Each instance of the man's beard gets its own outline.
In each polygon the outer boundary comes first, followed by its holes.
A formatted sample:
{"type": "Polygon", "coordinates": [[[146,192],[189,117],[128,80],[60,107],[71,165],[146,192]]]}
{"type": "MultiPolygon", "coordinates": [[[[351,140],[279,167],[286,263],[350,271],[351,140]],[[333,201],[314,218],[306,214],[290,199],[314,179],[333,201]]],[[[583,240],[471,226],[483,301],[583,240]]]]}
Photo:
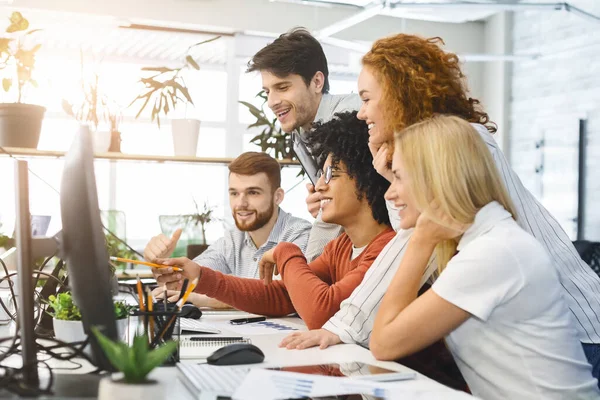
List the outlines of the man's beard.
{"type": "Polygon", "coordinates": [[[265,226],[270,220],[274,212],[275,206],[272,202],[267,212],[259,213],[257,211],[253,211],[255,214],[255,219],[251,222],[242,222],[238,221],[237,216],[237,212],[243,211],[252,211],[246,209],[238,209],[234,210],[233,216],[236,227],[241,231],[247,232],[255,231],[265,226]]]}

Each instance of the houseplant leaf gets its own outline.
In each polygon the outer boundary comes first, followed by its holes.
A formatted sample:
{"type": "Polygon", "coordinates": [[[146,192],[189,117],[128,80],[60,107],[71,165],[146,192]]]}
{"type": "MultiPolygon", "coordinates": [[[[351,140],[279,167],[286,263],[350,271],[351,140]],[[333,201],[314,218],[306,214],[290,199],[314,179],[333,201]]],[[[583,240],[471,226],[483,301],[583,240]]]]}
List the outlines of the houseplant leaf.
{"type": "Polygon", "coordinates": [[[3,78],[2,83],[3,88],[5,92],[8,92],[10,89],[12,85],[12,79],[8,78],[3,78]]]}
{"type": "Polygon", "coordinates": [[[189,55],[187,55],[186,58],[186,62],[193,68],[197,70],[200,70],[200,67],[194,59],[189,55]]]}
{"type": "Polygon", "coordinates": [[[20,12],[14,11],[16,12],[13,12],[10,18],[9,17],[11,23],[6,29],[7,34],[8,33],[12,33],[25,30],[29,27],[29,23],[27,19],[24,18],[20,12]]]}

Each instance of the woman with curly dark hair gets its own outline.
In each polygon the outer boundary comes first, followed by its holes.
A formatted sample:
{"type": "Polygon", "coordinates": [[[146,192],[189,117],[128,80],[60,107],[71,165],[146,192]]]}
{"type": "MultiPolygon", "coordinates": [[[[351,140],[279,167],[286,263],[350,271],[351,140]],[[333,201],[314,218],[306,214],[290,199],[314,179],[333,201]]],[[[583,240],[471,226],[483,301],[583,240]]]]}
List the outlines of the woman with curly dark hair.
{"type": "Polygon", "coordinates": [[[182,266],[186,277],[191,279],[200,278],[195,291],[245,311],[270,316],[284,316],[296,311],[310,329],[320,328],[339,308],[342,301],[347,298],[360,283],[372,263],[395,233],[390,226],[384,195],[389,186],[388,182],[371,167],[372,156],[367,145],[368,137],[366,124],[356,118],[356,112],[337,114],[330,122],[316,124],[310,140],[310,148],[323,161],[321,174],[315,188],[322,196],[321,204],[323,221],[340,225],[344,228],[344,233],[326,246],[321,256],[309,264],[299,247],[291,243],[281,243],[264,254],[259,264],[260,275],[264,282],[227,275],[199,265],[184,257],[159,261],[165,264],[182,266]],[[282,278],[272,282],[274,268],[282,278]]]}

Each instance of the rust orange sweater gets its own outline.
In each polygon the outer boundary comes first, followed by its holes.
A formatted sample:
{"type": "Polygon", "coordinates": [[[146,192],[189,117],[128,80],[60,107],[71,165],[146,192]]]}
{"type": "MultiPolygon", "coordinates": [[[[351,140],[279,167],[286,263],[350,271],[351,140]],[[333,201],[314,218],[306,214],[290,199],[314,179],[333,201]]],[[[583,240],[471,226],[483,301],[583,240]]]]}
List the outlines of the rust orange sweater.
{"type": "Polygon", "coordinates": [[[244,311],[274,317],[283,316],[296,311],[304,321],[309,329],[318,329],[339,310],[341,302],[349,296],[362,280],[366,272],[383,248],[394,237],[395,232],[390,228],[377,235],[368,245],[359,256],[351,260],[353,244],[345,233],[328,244],[320,257],[308,264],[302,252],[296,245],[289,243],[279,243],[274,252],[274,258],[282,279],[265,286],[262,280],[242,278],[224,274],[205,267],[200,268],[202,272],[195,291],[216,299],[244,311]]]}

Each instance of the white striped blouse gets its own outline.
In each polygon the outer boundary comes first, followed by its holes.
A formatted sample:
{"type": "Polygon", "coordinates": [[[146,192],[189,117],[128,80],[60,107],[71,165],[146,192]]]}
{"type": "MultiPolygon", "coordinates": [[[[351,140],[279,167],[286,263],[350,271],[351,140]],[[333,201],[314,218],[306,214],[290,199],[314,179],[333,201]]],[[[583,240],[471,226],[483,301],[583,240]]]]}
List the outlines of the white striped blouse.
{"type": "MultiPolygon", "coordinates": [[[[517,221],[522,228],[538,239],[548,252],[553,260],[563,289],[563,295],[574,317],[580,341],[584,343],[600,343],[600,279],[585,262],[581,259],[568,236],[552,216],[523,185],[517,175],[511,168],[492,136],[483,125],[473,124],[488,146],[506,187],[514,203],[518,216],[517,221]]],[[[341,309],[322,327],[339,335],[342,341],[348,343],[354,342],[367,346],[370,338],[375,316],[383,296],[401,261],[411,232],[401,230],[383,250],[367,272],[362,282],[354,291],[349,298],[342,302],[341,309]]],[[[430,273],[436,269],[435,262],[431,262],[425,274],[430,273]]]]}

